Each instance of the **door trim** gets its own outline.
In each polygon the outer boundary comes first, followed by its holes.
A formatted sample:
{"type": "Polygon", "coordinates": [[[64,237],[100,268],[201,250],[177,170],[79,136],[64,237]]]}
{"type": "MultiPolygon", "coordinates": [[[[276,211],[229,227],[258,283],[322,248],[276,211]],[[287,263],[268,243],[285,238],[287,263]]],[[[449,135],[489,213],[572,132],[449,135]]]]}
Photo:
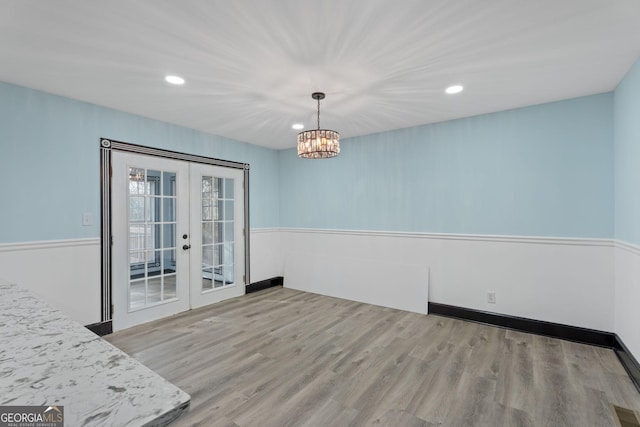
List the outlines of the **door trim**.
{"type": "Polygon", "coordinates": [[[250,164],[237,162],[139,145],[100,137],[100,177],[101,199],[101,322],[111,321],[113,316],[112,287],[112,243],[113,239],[112,230],[111,180],[112,174],[112,150],[197,163],[243,170],[244,189],[244,239],[245,253],[244,282],[245,286],[250,283],[250,265],[249,180],[250,164]]]}

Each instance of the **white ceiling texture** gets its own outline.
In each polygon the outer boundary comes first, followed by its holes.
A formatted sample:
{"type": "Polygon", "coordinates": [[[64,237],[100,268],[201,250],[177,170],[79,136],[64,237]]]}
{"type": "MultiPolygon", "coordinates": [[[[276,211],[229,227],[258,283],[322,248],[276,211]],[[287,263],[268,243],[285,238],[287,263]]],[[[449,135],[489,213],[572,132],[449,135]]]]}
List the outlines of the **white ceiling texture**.
{"type": "Polygon", "coordinates": [[[0,80],[276,149],[296,146],[292,123],[305,123],[306,129],[315,128],[316,101],[311,98],[312,91],[326,91],[327,97],[321,104],[321,127],[338,130],[344,138],[453,119],[613,90],[640,55],[640,0],[127,0],[0,0],[0,80]],[[168,73],[185,77],[185,86],[171,86],[163,80],[168,73]],[[454,83],[466,86],[460,95],[446,95],[443,90],[454,83]]]}

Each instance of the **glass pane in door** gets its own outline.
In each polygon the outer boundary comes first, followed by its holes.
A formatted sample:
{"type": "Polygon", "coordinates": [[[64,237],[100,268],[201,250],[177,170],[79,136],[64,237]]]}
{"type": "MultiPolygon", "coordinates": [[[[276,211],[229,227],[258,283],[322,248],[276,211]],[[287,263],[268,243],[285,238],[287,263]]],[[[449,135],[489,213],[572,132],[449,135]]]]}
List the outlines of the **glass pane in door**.
{"type": "Polygon", "coordinates": [[[176,248],[177,240],[176,213],[176,172],[153,170],[140,167],[129,167],[128,188],[128,254],[129,271],[128,304],[129,312],[160,304],[176,298],[176,248]]]}
{"type": "Polygon", "coordinates": [[[201,216],[202,242],[202,291],[208,291],[220,288],[234,283],[234,269],[233,234],[234,220],[233,201],[234,195],[233,191],[234,185],[233,179],[210,176],[202,176],[201,183],[201,216]]]}

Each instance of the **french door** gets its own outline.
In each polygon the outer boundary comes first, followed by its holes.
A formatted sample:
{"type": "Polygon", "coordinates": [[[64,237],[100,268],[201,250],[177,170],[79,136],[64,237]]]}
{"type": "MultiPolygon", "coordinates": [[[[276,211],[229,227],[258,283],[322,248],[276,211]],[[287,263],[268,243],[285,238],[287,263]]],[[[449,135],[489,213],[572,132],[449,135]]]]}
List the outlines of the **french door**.
{"type": "Polygon", "coordinates": [[[244,271],[244,226],[243,171],[235,169],[192,163],[190,167],[191,208],[190,219],[191,240],[193,244],[190,250],[190,299],[192,309],[245,294],[244,271]]]}
{"type": "Polygon", "coordinates": [[[118,330],[244,294],[244,220],[243,174],[241,170],[145,155],[114,151],[112,157],[112,228],[113,234],[112,259],[113,327],[118,330]]]}

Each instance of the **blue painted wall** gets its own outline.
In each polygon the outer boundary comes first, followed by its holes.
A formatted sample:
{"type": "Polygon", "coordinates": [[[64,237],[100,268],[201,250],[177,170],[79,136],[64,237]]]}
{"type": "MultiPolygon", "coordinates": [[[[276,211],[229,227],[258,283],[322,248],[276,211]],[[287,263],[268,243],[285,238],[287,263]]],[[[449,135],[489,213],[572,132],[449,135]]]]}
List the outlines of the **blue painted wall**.
{"type": "MultiPolygon", "coordinates": [[[[318,161],[298,159],[294,149],[279,152],[106,108],[0,82],[0,192],[3,202],[0,211],[0,243],[99,236],[99,137],[237,161],[251,163],[251,227],[293,227],[511,235],[612,238],[614,231],[613,149],[614,95],[609,93],[344,140],[340,158],[318,161]],[[81,212],[93,212],[95,226],[81,227],[81,212]]],[[[623,101],[622,85],[616,94],[616,110],[623,101]]],[[[616,202],[628,200],[621,186],[616,202]]],[[[626,121],[616,118],[616,131],[626,121]]]]}
{"type": "Polygon", "coordinates": [[[0,243],[99,237],[100,199],[99,172],[99,138],[104,137],[127,142],[247,163],[251,164],[250,185],[251,227],[278,227],[278,155],[275,151],[106,108],[0,82],[0,196],[0,243]],[[89,227],[80,226],[82,212],[93,213],[94,225],[89,227]]]}
{"type": "Polygon", "coordinates": [[[640,59],[629,71],[614,93],[614,110],[615,114],[614,129],[615,151],[615,238],[640,246],[640,59]]]}
{"type": "Polygon", "coordinates": [[[284,227],[541,236],[612,238],[613,231],[613,93],[608,93],[491,114],[343,140],[341,155],[334,159],[319,161],[298,159],[294,149],[280,151],[280,225],[284,227]]]}

